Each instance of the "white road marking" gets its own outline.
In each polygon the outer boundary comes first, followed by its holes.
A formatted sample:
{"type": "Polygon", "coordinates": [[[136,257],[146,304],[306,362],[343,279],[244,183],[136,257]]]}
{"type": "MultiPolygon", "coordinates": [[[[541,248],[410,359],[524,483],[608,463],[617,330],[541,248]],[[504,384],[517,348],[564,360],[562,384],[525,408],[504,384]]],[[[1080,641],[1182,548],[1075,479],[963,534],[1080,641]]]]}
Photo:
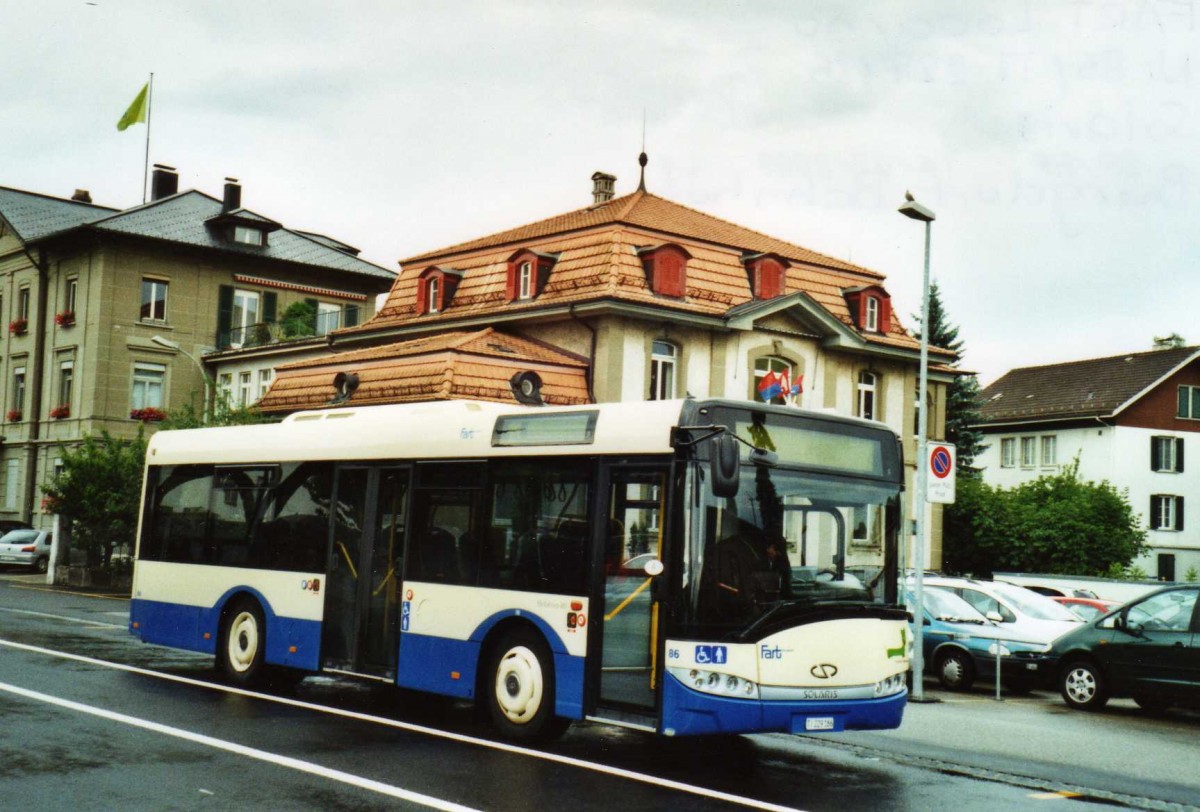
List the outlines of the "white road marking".
{"type": "Polygon", "coordinates": [[[384,783],[312,763],[146,720],[0,682],[0,690],[19,696],[138,728],[154,732],[313,775],[447,812],[477,812],[472,808],[384,783]]]}
{"type": "Polygon", "coordinates": [[[127,630],[128,626],[84,619],[75,617],[59,615],[29,610],[24,610],[4,607],[0,607],[0,611],[12,613],[39,617],[69,621],[86,625],[96,626],[115,629],[127,630]]]}
{"type": "Polygon", "coordinates": [[[516,745],[484,739],[386,718],[207,682],[137,667],[0,639],[0,646],[61,658],[207,689],[245,696],[275,703],[390,727],[420,734],[578,768],[697,796],[718,800],[745,807],[773,812],[802,812],[796,808],[784,806],[680,782],[634,771],[552,753],[534,750],[516,745]]]}

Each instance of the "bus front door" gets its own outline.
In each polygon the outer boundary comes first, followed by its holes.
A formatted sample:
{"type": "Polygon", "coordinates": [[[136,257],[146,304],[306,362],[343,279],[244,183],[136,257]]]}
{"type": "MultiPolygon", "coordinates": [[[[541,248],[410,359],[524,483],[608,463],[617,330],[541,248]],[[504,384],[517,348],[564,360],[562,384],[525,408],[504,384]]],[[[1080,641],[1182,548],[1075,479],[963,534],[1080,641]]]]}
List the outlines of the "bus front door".
{"type": "Polygon", "coordinates": [[[333,532],[327,570],[327,590],[322,637],[322,662],[325,670],[345,672],[391,680],[395,677],[399,643],[398,592],[401,571],[410,477],[407,467],[342,466],[338,470],[334,503],[333,532]]]}
{"type": "Polygon", "coordinates": [[[605,582],[600,694],[601,702],[652,709],[655,702],[655,658],[658,630],[658,608],[652,589],[653,577],[646,573],[646,562],[661,560],[666,471],[658,467],[611,468],[608,513],[608,534],[605,547],[605,582]]]}

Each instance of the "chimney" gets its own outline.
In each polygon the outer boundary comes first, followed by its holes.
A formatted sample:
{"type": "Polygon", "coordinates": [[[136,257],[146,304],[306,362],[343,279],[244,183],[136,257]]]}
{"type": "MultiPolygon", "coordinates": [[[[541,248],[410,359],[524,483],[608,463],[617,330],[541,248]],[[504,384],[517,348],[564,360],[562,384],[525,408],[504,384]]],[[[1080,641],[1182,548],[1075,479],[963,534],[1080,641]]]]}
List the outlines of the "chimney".
{"type": "Polygon", "coordinates": [[[223,204],[222,208],[223,212],[228,212],[241,208],[241,188],[237,178],[230,177],[226,177],[225,180],[223,204]]]}
{"type": "Polygon", "coordinates": [[[616,177],[613,175],[597,171],[591,177],[593,184],[593,203],[597,205],[610,201],[614,196],[614,188],[616,177]]]}
{"type": "Polygon", "coordinates": [[[93,202],[89,191],[85,189],[76,189],[70,200],[90,204],[93,202]]]}
{"type": "Polygon", "coordinates": [[[155,201],[176,194],[178,190],[178,175],[174,167],[155,163],[152,175],[151,188],[151,200],[155,201]]]}

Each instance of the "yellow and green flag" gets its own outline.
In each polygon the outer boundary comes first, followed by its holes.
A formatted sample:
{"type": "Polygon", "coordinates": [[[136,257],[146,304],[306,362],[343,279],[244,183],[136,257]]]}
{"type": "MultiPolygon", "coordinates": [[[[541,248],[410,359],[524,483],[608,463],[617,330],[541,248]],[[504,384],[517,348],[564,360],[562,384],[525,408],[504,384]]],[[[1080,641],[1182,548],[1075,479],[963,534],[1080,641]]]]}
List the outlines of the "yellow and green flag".
{"type": "Polygon", "coordinates": [[[140,91],[118,122],[117,129],[122,132],[135,123],[143,123],[147,122],[149,82],[140,91]]]}

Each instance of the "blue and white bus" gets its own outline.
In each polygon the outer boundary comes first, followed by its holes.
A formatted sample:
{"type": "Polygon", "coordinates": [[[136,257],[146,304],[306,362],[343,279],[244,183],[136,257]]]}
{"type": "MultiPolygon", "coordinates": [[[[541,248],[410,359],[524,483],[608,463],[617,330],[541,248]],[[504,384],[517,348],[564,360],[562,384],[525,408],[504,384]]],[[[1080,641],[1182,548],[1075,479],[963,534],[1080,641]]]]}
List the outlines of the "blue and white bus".
{"type": "Polygon", "coordinates": [[[211,653],[230,680],[247,685],[274,676],[329,671],[483,703],[499,731],[514,738],[545,737],[563,731],[571,720],[599,720],[669,735],[894,728],[902,718],[911,645],[897,591],[902,463],[898,437],[882,424],[748,402],[686,400],[539,408],[479,402],[446,402],[330,409],[293,414],[280,424],[158,432],[149,443],[131,610],[131,632],[146,642],[211,653]]]}

